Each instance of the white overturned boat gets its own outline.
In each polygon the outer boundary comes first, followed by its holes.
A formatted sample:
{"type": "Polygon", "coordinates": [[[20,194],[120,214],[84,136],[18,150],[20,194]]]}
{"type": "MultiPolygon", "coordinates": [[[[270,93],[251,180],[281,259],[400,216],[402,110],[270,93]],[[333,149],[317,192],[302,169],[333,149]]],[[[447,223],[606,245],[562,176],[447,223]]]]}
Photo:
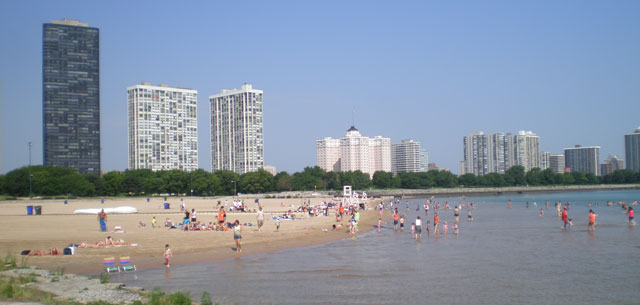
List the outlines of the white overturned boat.
{"type": "MultiPolygon", "coordinates": [[[[104,208],[105,213],[110,214],[129,214],[138,213],[138,210],[136,208],[128,206],[121,206],[123,207],[108,208],[104,208]]],[[[95,214],[97,215],[102,209],[103,208],[100,208],[96,209],[78,209],[74,211],[74,214],[95,214]]]]}

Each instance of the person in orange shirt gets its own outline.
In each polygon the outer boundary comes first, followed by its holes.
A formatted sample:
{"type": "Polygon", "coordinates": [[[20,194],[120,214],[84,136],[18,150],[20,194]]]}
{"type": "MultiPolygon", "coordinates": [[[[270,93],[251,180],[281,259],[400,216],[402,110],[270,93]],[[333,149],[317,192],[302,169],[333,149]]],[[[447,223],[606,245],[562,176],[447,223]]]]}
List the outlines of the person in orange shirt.
{"type": "Polygon", "coordinates": [[[438,212],[434,213],[434,236],[437,236],[438,232],[438,230],[439,218],[437,213],[438,212]]]}
{"type": "Polygon", "coordinates": [[[342,221],[344,213],[344,207],[341,203],[339,209],[340,221],[342,221]]]}
{"type": "Polygon", "coordinates": [[[567,207],[565,206],[562,212],[561,217],[562,220],[564,224],[564,228],[566,228],[568,223],[568,218],[567,207]]]}
{"type": "Polygon", "coordinates": [[[393,215],[394,225],[394,231],[397,231],[398,223],[398,213],[397,208],[396,208],[393,215]]]}
{"type": "Polygon", "coordinates": [[[221,207],[219,212],[218,215],[218,221],[220,225],[223,225],[225,221],[226,216],[226,212],[225,212],[223,207],[221,207]]]}
{"type": "Polygon", "coordinates": [[[594,232],[595,230],[595,221],[597,214],[594,213],[593,210],[590,209],[589,212],[589,219],[588,228],[588,232],[594,232]]]}

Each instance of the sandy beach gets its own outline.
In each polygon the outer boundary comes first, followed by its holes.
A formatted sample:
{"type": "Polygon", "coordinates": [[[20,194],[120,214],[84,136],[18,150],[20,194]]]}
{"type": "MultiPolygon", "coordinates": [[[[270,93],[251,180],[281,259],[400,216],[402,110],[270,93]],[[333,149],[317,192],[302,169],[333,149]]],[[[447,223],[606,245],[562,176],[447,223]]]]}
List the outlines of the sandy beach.
{"type": "MultiPolygon", "coordinates": [[[[306,200],[311,200],[311,206],[331,198],[259,199],[265,213],[265,225],[259,233],[256,226],[243,226],[242,253],[237,253],[233,250],[235,246],[232,231],[187,231],[163,228],[166,217],[175,223],[181,221],[185,214],[180,211],[180,197],[169,197],[170,209],[164,209],[164,199],[156,197],[147,202],[146,198],[106,198],[103,205],[100,198],[69,200],[66,205],[63,200],[19,200],[0,203],[0,222],[4,227],[0,236],[0,254],[12,253],[20,258],[20,252],[24,250],[37,250],[47,254],[52,247],[61,251],[70,244],[93,243],[104,240],[108,236],[138,245],[116,246],[101,248],[79,248],[75,255],[45,256],[27,256],[28,264],[52,270],[63,268],[67,272],[82,274],[98,274],[104,269],[103,258],[111,256],[129,256],[138,269],[164,268],[162,256],[165,244],[169,244],[173,252],[172,265],[186,264],[230,258],[250,254],[272,252],[287,248],[299,247],[328,242],[348,237],[347,218],[342,222],[343,228],[332,232],[331,227],[336,221],[332,209],[329,216],[308,217],[302,213],[297,213],[302,219],[281,221],[280,231],[276,231],[275,223],[270,216],[281,214],[290,209],[290,205],[299,206],[306,200]],[[108,232],[100,232],[96,215],[73,215],[75,209],[120,207],[131,206],[137,208],[138,214],[108,214],[108,232]],[[27,215],[27,205],[42,205],[42,215],[27,215]],[[151,228],[151,220],[155,215],[159,228],[151,228]],[[114,233],[114,226],[120,226],[125,233],[114,233]],[[139,226],[140,221],[147,226],[139,226]]],[[[188,210],[196,209],[198,220],[206,224],[216,221],[218,200],[231,203],[233,198],[215,198],[183,197],[188,210]]],[[[361,233],[371,230],[379,215],[370,208],[361,215],[361,233]]],[[[238,219],[241,223],[256,224],[256,213],[228,212],[226,220],[230,222],[238,219]]],[[[250,212],[258,208],[255,199],[243,198],[250,212]]],[[[371,200],[367,206],[374,207],[371,200]]]]}

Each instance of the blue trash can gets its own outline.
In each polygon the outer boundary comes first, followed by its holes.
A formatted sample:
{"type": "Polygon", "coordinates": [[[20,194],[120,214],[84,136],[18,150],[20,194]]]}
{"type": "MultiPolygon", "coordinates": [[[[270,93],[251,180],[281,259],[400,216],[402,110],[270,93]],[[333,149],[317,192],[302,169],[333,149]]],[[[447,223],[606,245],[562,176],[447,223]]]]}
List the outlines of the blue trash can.
{"type": "Polygon", "coordinates": [[[33,215],[33,208],[35,208],[31,205],[30,205],[26,207],[27,209],[27,215],[33,215]]]}
{"type": "Polygon", "coordinates": [[[168,203],[164,203],[164,209],[170,209],[170,204],[168,203]]]}

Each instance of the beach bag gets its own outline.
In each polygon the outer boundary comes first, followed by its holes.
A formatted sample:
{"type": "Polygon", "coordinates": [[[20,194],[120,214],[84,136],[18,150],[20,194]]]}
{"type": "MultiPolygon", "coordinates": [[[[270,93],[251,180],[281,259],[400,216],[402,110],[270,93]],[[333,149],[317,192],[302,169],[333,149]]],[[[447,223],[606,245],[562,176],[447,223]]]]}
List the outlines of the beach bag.
{"type": "Polygon", "coordinates": [[[68,248],[64,248],[63,253],[65,255],[72,255],[73,253],[71,248],[67,247],[68,248]]]}

